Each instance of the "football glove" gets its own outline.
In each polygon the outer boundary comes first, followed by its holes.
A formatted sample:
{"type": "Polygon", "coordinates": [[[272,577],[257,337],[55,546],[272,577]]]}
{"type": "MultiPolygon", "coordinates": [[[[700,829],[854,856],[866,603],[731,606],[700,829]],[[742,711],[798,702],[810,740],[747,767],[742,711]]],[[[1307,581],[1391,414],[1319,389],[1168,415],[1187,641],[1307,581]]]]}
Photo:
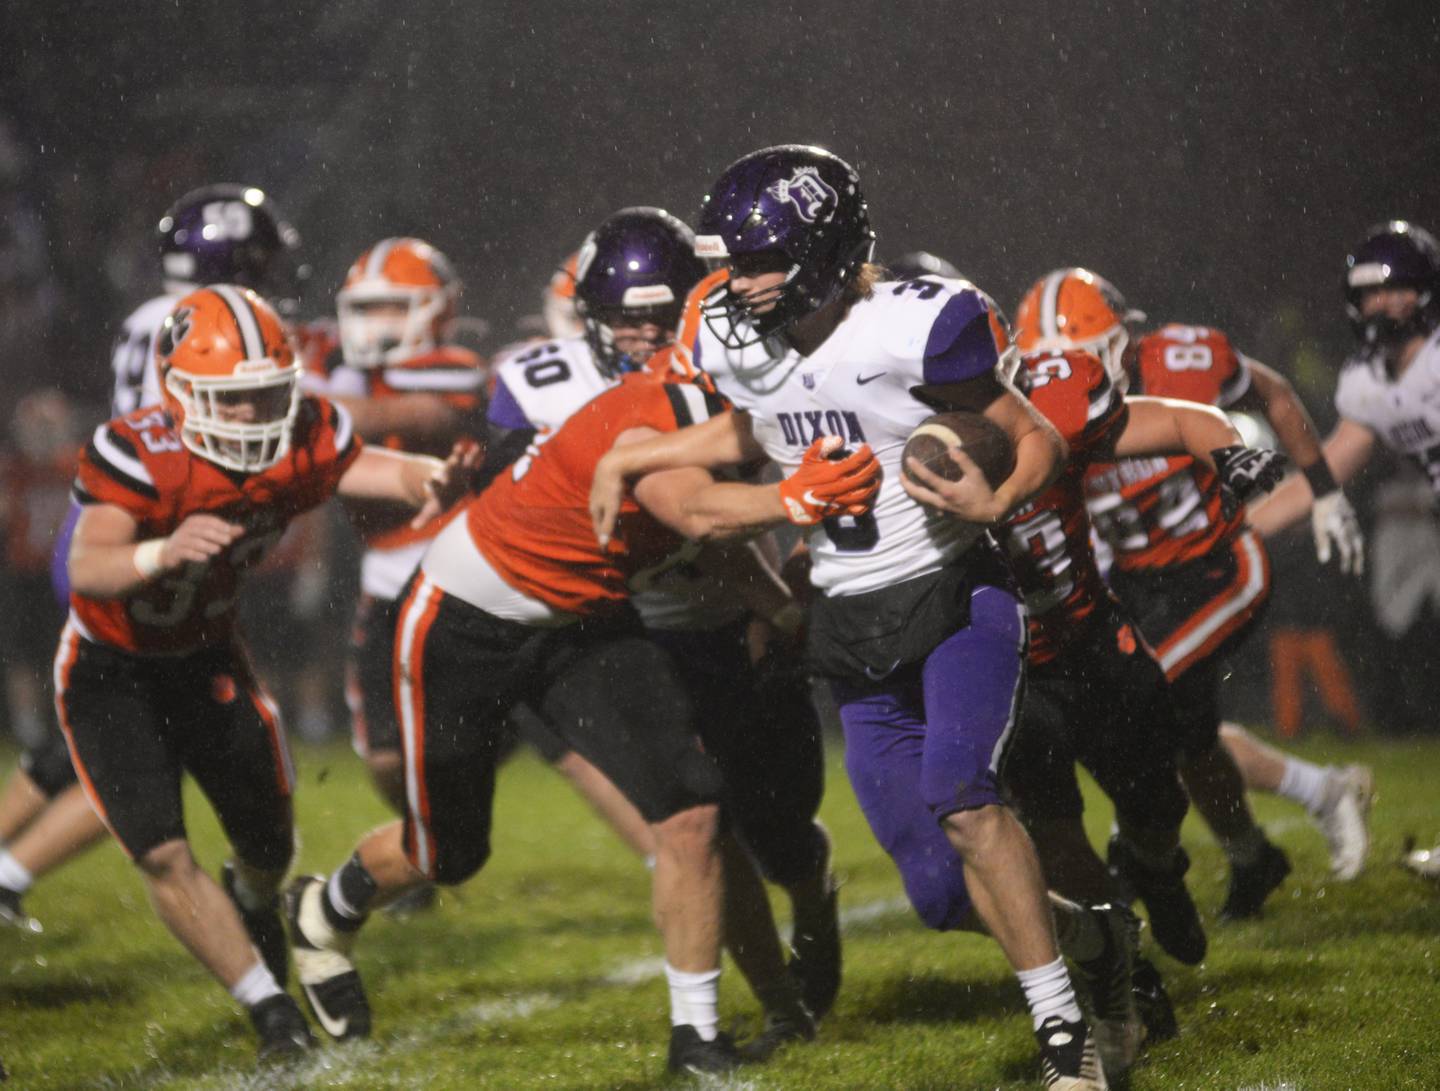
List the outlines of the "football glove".
{"type": "Polygon", "coordinates": [[[1283,477],[1288,460],[1282,452],[1267,448],[1233,445],[1211,451],[1221,485],[1222,515],[1228,520],[1248,502],[1274,488],[1283,477]]]}
{"type": "Polygon", "coordinates": [[[1338,488],[1314,499],[1311,510],[1311,524],[1318,560],[1323,564],[1329,562],[1333,550],[1337,553],[1341,571],[1345,574],[1357,576],[1364,572],[1364,539],[1356,513],[1343,491],[1338,488]]]}
{"type": "Polygon", "coordinates": [[[880,486],[881,468],[868,444],[849,454],[840,450],[838,437],[824,437],[813,442],[805,453],[799,468],[777,487],[789,521],[797,526],[811,526],[830,516],[841,515],[864,515],[880,486]]]}

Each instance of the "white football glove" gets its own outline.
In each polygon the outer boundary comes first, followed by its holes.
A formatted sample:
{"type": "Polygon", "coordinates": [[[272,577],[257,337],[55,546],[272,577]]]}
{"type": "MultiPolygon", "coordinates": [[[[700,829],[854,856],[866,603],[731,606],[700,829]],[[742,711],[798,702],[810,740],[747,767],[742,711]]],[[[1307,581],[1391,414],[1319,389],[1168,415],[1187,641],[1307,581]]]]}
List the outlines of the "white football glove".
{"type": "Polygon", "coordinates": [[[1332,554],[1332,545],[1338,556],[1341,572],[1358,577],[1364,570],[1364,538],[1354,509],[1341,489],[1336,489],[1314,499],[1311,511],[1312,528],[1318,559],[1322,564],[1328,563],[1332,554]]]}

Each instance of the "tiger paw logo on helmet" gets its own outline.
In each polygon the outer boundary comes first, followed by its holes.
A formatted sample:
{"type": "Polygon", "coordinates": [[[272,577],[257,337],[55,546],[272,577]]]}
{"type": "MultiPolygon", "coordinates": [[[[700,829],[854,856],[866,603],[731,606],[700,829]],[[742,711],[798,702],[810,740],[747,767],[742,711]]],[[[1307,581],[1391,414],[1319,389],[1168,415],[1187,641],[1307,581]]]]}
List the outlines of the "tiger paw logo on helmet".
{"type": "Polygon", "coordinates": [[[821,178],[817,166],[802,166],[797,168],[789,179],[780,179],[768,187],[768,192],[777,200],[789,200],[806,223],[814,223],[823,213],[828,216],[838,204],[839,196],[836,190],[821,178]]]}
{"type": "Polygon", "coordinates": [[[159,357],[168,357],[172,355],[179,344],[184,340],[191,330],[194,307],[181,307],[164,320],[158,350],[159,357]]]}

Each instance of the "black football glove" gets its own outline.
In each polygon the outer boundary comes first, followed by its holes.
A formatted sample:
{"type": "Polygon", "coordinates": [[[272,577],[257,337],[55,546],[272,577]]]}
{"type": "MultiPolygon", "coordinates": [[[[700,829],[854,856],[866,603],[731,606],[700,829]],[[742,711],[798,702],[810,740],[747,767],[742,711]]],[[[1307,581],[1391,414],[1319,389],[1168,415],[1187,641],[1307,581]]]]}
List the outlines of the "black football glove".
{"type": "Polygon", "coordinates": [[[1222,515],[1228,520],[1253,498],[1268,492],[1278,484],[1284,475],[1289,460],[1285,454],[1274,449],[1233,445],[1211,451],[1221,483],[1222,515]]]}

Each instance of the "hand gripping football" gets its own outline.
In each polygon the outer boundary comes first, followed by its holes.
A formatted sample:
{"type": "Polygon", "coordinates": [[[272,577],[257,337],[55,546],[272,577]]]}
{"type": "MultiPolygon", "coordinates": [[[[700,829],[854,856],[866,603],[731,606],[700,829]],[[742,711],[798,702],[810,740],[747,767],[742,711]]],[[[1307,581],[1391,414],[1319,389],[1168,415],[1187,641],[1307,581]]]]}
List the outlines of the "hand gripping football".
{"type": "MultiPolygon", "coordinates": [[[[949,411],[936,414],[926,419],[910,434],[903,452],[904,459],[913,458],[946,480],[955,481],[963,477],[963,471],[949,456],[949,449],[958,445],[979,466],[991,487],[996,487],[1012,474],[1015,464],[1015,451],[1009,437],[1001,428],[979,413],[967,411],[949,411]]],[[[906,475],[916,480],[904,462],[906,475]]]]}

